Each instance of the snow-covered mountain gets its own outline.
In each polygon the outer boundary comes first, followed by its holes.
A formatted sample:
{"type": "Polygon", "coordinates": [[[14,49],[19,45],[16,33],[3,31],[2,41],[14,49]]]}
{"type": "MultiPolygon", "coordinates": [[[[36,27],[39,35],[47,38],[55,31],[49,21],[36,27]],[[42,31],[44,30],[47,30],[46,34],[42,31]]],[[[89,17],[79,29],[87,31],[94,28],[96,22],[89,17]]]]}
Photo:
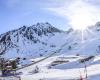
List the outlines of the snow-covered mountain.
{"type": "MultiPolygon", "coordinates": [[[[78,30],[74,30],[71,28],[70,28],[66,31],[61,30],[54,27],[51,24],[47,23],[38,23],[29,27],[25,26],[22,27],[18,29],[10,31],[0,35],[0,56],[8,59],[13,58],[20,58],[20,61],[18,65],[17,72],[18,73],[21,80],[45,80],[43,79],[50,80],[63,80],[67,79],[68,80],[72,80],[76,79],[79,80],[83,80],[80,78],[87,79],[87,78],[90,80],[100,80],[100,76],[99,78],[100,72],[100,39],[99,34],[100,36],[100,22],[98,22],[94,25],[90,26],[88,26],[86,30],[82,31],[78,30]],[[53,54],[56,56],[49,56],[53,54]],[[86,77],[86,73],[87,75],[89,77],[86,77]],[[85,72],[86,70],[87,72],[87,73],[85,72]],[[87,66],[87,71],[86,69],[87,66]]],[[[17,77],[12,76],[12,78],[11,77],[2,77],[6,80],[9,78],[11,78],[11,79],[8,80],[15,79],[17,77]]],[[[1,76],[0,78],[1,80],[1,76]]]]}
{"type": "Polygon", "coordinates": [[[51,53],[56,51],[60,49],[61,49],[58,54],[68,54],[66,55],[75,54],[87,54],[89,55],[94,54],[99,54],[100,52],[100,36],[99,38],[100,32],[100,22],[99,22],[92,26],[90,26],[84,31],[78,31],[80,30],[75,31],[72,29],[71,28],[66,31],[63,31],[56,28],[51,25],[52,24],[46,23],[38,23],[35,25],[29,26],[31,27],[24,26],[18,29],[10,31],[0,35],[0,53],[3,57],[10,58],[20,57],[23,58],[32,58],[41,56],[45,56],[51,54],[51,53]]]}
{"type": "Polygon", "coordinates": [[[33,25],[29,27],[24,26],[18,29],[10,31],[0,35],[0,54],[7,58],[22,57],[22,58],[25,57],[34,57],[41,56],[45,54],[50,53],[53,51],[55,51],[55,49],[58,45],[56,44],[60,43],[61,39],[62,41],[61,36],[62,38],[65,33],[62,31],[54,27],[48,23],[38,23],[35,25],[33,25]]]}

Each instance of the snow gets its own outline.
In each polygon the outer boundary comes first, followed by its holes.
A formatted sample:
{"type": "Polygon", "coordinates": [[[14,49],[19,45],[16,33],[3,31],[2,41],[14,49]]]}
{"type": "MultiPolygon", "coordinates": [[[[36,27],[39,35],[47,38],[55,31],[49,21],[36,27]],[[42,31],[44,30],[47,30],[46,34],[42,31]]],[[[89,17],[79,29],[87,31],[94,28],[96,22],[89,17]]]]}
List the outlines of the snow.
{"type": "Polygon", "coordinates": [[[29,66],[18,70],[17,73],[21,72],[23,73],[18,76],[21,76],[22,80],[37,80],[41,79],[46,80],[71,80],[71,79],[75,80],[80,79],[80,73],[83,78],[87,77],[86,76],[86,72],[85,74],[84,69],[85,71],[84,67],[87,66],[87,70],[88,78],[90,80],[100,80],[100,41],[100,37],[97,35],[100,35],[100,31],[97,30],[100,28],[100,26],[93,26],[87,30],[83,31],[83,33],[80,31],[74,31],[74,30],[68,33],[67,32],[56,29],[51,25],[48,23],[38,23],[38,24],[28,27],[23,27],[13,32],[12,30],[8,35],[8,33],[2,34],[0,37],[0,41],[6,34],[6,38],[5,40],[7,44],[5,45],[3,43],[0,43],[0,47],[1,51],[0,52],[5,49],[5,47],[6,45],[7,49],[5,52],[5,54],[1,55],[5,58],[10,59],[14,59],[18,57],[20,57],[21,58],[20,67],[23,65],[27,65],[32,63],[33,64],[29,66]],[[79,62],[80,60],[85,58],[89,56],[93,56],[95,57],[90,60],[85,62],[85,64],[79,62]],[[49,32],[47,31],[52,29],[52,28],[57,31],[55,31],[48,33],[45,35],[43,31],[49,32]],[[59,62],[54,66],[52,66],[52,62],[53,63],[56,61],[66,61],[61,63],[59,62]],[[31,33],[35,41],[36,39],[37,41],[35,44],[33,40],[30,40],[30,35],[31,33]],[[38,73],[34,73],[34,71],[36,68],[37,67],[39,68],[39,72],[38,73]],[[39,36],[38,34],[39,33],[32,29],[36,29],[36,31],[41,31],[40,32],[42,31],[42,35],[39,36]],[[50,55],[55,52],[55,54],[45,59],[44,58],[50,55]],[[24,34],[26,34],[29,38],[29,39],[23,35],[24,34]],[[10,35],[11,40],[7,40],[10,35]],[[26,58],[26,60],[23,60],[23,58],[26,58]],[[22,29],[24,29],[25,28],[24,32],[22,29]],[[75,55],[79,54],[78,55],[78,56],[75,55]],[[9,47],[8,45],[9,43],[9,47]],[[35,61],[35,65],[34,63],[35,61]],[[42,60],[43,59],[45,60],[42,60]]]}
{"type": "MultiPolygon", "coordinates": [[[[85,65],[83,63],[79,63],[79,60],[84,58],[84,56],[80,56],[78,57],[73,55],[73,56],[72,58],[72,54],[71,56],[65,56],[65,57],[64,61],[66,59],[70,61],[67,63],[60,64],[56,66],[54,66],[50,68],[48,68],[53,61],[58,60],[61,58],[62,61],[62,56],[54,56],[47,59],[41,62],[34,65],[32,65],[23,69],[22,69],[17,72],[23,72],[22,76],[21,74],[21,79],[24,80],[41,80],[39,79],[48,80],[75,80],[80,79],[80,77],[81,75],[84,79],[86,76],[86,75],[84,71],[85,70],[84,67],[85,65]],[[39,68],[39,73],[29,73],[32,72],[37,65],[39,68]]],[[[92,60],[92,59],[86,62],[87,68],[88,80],[98,80],[100,79],[99,74],[100,76],[100,64],[96,63],[98,64],[92,64],[91,66],[91,63],[95,60],[97,56],[92,60]]]]}

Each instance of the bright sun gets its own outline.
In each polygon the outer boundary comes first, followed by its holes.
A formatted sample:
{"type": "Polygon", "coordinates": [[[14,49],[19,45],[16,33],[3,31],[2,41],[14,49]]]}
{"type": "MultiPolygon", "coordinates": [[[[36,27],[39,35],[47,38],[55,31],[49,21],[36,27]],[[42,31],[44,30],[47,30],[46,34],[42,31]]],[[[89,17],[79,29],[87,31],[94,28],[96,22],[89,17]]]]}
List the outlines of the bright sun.
{"type": "Polygon", "coordinates": [[[81,14],[73,16],[71,24],[72,24],[73,29],[78,30],[85,30],[92,22],[87,15],[81,14]]]}
{"type": "Polygon", "coordinates": [[[89,25],[93,24],[94,20],[93,22],[93,18],[91,14],[92,13],[90,13],[86,10],[82,9],[84,10],[78,9],[75,13],[75,14],[71,16],[71,23],[70,23],[72,26],[74,30],[85,30],[89,25]]]}

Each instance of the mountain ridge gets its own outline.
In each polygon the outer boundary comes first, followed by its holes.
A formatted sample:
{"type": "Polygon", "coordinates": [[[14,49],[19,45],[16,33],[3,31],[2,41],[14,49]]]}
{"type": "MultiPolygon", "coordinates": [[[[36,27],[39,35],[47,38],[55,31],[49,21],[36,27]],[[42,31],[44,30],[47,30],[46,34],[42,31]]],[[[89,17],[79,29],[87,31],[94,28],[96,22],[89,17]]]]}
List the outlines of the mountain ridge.
{"type": "Polygon", "coordinates": [[[48,53],[50,53],[50,54],[54,52],[57,50],[61,49],[61,53],[60,51],[59,54],[65,54],[67,55],[76,54],[74,55],[78,54],[82,55],[83,54],[91,55],[92,54],[99,54],[100,50],[99,47],[100,43],[99,36],[98,36],[100,33],[99,31],[100,27],[99,23],[95,24],[94,26],[90,26],[87,30],[84,31],[84,36],[82,36],[82,34],[80,30],[75,31],[71,28],[66,31],[63,31],[58,29],[54,27],[50,24],[46,22],[47,23],[38,23],[34,25],[27,27],[28,26],[24,26],[18,29],[6,32],[6,33],[0,35],[0,52],[1,56],[5,57],[6,58],[14,58],[19,57],[24,58],[31,58],[44,56],[49,55],[48,53]],[[64,45],[64,47],[63,48],[60,46],[64,45]],[[92,32],[92,33],[90,32],[91,30],[92,32]]]}

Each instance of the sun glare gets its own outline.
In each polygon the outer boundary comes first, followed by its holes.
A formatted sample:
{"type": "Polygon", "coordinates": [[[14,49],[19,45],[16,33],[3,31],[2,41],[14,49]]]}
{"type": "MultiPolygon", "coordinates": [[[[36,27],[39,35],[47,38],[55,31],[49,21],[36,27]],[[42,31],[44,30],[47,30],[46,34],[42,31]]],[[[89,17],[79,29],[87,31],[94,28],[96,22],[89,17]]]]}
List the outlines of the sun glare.
{"type": "Polygon", "coordinates": [[[70,23],[72,26],[74,30],[84,30],[90,25],[94,22],[93,17],[91,14],[92,13],[90,13],[86,10],[82,9],[84,10],[79,9],[74,13],[76,14],[72,15],[71,19],[71,23],[70,23]]]}
{"type": "Polygon", "coordinates": [[[89,25],[89,24],[93,21],[89,20],[89,17],[84,15],[75,15],[72,19],[72,23],[71,23],[74,30],[85,30],[89,25]]]}
{"type": "Polygon", "coordinates": [[[85,42],[85,38],[86,34],[84,33],[88,30],[88,26],[92,25],[94,23],[94,19],[92,15],[90,15],[92,14],[88,12],[88,10],[83,9],[79,9],[75,12],[76,13],[72,15],[71,18],[71,23],[70,23],[73,29],[76,30],[80,30],[81,34],[80,32],[81,36],[81,40],[83,44],[85,42]]]}
{"type": "Polygon", "coordinates": [[[89,21],[87,18],[87,17],[81,15],[77,15],[73,17],[72,21],[72,25],[73,29],[78,30],[82,30],[86,29],[88,25],[88,21],[89,21]]]}

